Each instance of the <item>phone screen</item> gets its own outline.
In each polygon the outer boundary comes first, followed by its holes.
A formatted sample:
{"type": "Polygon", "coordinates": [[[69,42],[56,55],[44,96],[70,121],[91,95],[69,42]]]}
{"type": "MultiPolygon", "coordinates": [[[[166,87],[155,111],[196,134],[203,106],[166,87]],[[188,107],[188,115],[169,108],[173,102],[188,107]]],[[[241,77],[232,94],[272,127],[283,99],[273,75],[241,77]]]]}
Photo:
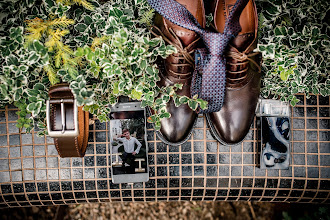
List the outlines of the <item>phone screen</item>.
{"type": "Polygon", "coordinates": [[[260,166],[261,164],[261,168],[268,169],[289,169],[290,147],[290,122],[288,117],[277,117],[265,116],[261,118],[261,140],[262,148],[260,166]]]}
{"type": "Polygon", "coordinates": [[[146,130],[145,110],[128,111],[124,111],[126,105],[122,105],[116,112],[110,112],[110,137],[111,149],[112,171],[112,178],[114,183],[121,183],[140,182],[147,181],[149,176],[148,173],[146,130]]]}

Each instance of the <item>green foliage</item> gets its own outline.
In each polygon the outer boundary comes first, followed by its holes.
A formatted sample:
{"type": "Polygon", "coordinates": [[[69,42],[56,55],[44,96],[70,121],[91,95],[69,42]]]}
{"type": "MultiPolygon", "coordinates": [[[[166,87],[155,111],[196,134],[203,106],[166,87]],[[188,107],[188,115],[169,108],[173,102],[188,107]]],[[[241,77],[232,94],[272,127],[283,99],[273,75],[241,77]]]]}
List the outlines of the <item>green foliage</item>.
{"type": "Polygon", "coordinates": [[[62,38],[70,32],[66,28],[75,22],[71,19],[67,19],[65,15],[58,18],[54,18],[50,20],[43,20],[37,17],[33,19],[26,21],[27,25],[26,30],[28,34],[25,35],[26,41],[26,45],[31,47],[31,44],[34,44],[32,49],[40,49],[44,47],[38,40],[44,40],[44,45],[47,49],[49,53],[50,58],[48,63],[43,66],[43,70],[47,73],[50,83],[53,85],[60,82],[58,78],[56,73],[59,67],[63,66],[67,69],[74,71],[76,69],[77,63],[72,57],[72,51],[69,46],[63,44],[62,38]],[[37,47],[35,47],[35,43],[39,43],[37,47]]]}
{"type": "MultiPolygon", "coordinates": [[[[65,35],[66,31],[61,30],[70,25],[73,21],[64,17],[59,17],[53,14],[49,14],[49,10],[47,2],[31,0],[29,1],[14,1],[1,3],[4,14],[2,21],[3,25],[0,30],[0,63],[2,67],[0,71],[0,100],[5,103],[14,103],[20,110],[18,113],[20,117],[17,126],[21,128],[25,128],[29,132],[34,126],[34,122],[43,122],[45,117],[45,100],[48,99],[48,89],[50,85],[60,82],[54,62],[55,53],[61,50],[68,51],[69,49],[65,47],[60,38],[65,35]],[[24,8],[20,7],[22,3],[24,8]]],[[[51,6],[56,9],[56,3],[51,6]]]]}
{"type": "Polygon", "coordinates": [[[48,64],[49,60],[48,50],[39,41],[35,41],[28,46],[30,47],[24,47],[23,27],[11,27],[9,30],[9,35],[0,38],[0,61],[2,68],[0,71],[0,100],[5,101],[5,103],[14,103],[20,110],[18,113],[19,117],[17,127],[24,128],[29,132],[33,127],[33,120],[26,118],[30,112],[34,116],[41,115],[45,110],[45,100],[48,97],[45,91],[46,89],[45,85],[49,85],[49,81],[42,70],[42,68],[48,64]]]}
{"type": "Polygon", "coordinates": [[[159,80],[158,69],[154,62],[159,55],[164,58],[176,51],[175,47],[166,45],[161,38],[152,38],[146,26],[151,24],[154,12],[145,0],[116,0],[100,4],[95,1],[75,0],[29,0],[24,3],[25,7],[23,11],[17,11],[14,7],[20,7],[18,1],[0,3],[4,10],[4,15],[2,20],[5,25],[0,28],[0,62],[3,67],[0,71],[0,100],[9,103],[16,102],[21,111],[18,126],[32,129],[34,122],[39,128],[38,134],[45,134],[45,103],[48,98],[48,90],[51,85],[61,82],[69,83],[79,106],[92,113],[102,122],[109,120],[108,115],[110,111],[109,104],[114,105],[120,96],[127,96],[134,100],[140,100],[143,106],[148,106],[154,109],[153,121],[159,130],[161,119],[171,117],[164,106],[173,97],[177,106],[184,103],[196,110],[198,105],[203,108],[207,108],[207,103],[197,97],[191,98],[178,96],[176,92],[182,85],[160,88],[156,84],[159,80]],[[18,12],[14,15],[10,14],[11,10],[18,12]],[[27,118],[30,113],[32,118],[27,118]]]}
{"type": "Polygon", "coordinates": [[[256,1],[259,12],[259,49],[263,54],[263,70],[264,74],[263,79],[262,96],[279,99],[290,102],[293,106],[299,101],[295,96],[296,93],[304,93],[309,97],[310,93],[326,96],[330,96],[330,77],[329,70],[330,60],[329,47],[330,43],[329,38],[329,29],[326,20],[327,9],[330,5],[329,1],[291,0],[278,0],[274,1],[269,0],[265,1],[256,1]]]}
{"type": "Polygon", "coordinates": [[[32,129],[33,128],[31,124],[32,124],[32,119],[28,118],[27,118],[29,114],[28,115],[27,106],[26,104],[19,101],[17,101],[16,103],[15,101],[15,106],[19,108],[19,111],[15,113],[20,117],[18,118],[16,126],[19,128],[25,128],[27,132],[30,132],[32,129]]]}
{"type": "Polygon", "coordinates": [[[153,22],[153,18],[155,13],[154,9],[151,9],[147,11],[141,15],[140,23],[144,24],[148,24],[146,25],[151,26],[153,22]]]}
{"type": "MultiPolygon", "coordinates": [[[[160,128],[160,119],[170,117],[170,115],[165,108],[166,103],[172,98],[180,97],[175,92],[181,85],[164,88],[159,88],[156,83],[160,79],[158,75],[159,71],[155,63],[157,56],[166,57],[177,50],[174,47],[165,45],[164,41],[160,38],[152,38],[147,30],[146,26],[141,26],[141,21],[149,24],[154,12],[145,1],[128,1],[129,4],[125,4],[120,0],[101,5],[92,12],[82,12],[79,16],[81,22],[75,24],[74,30],[80,33],[68,43],[71,44],[80,45],[73,54],[85,64],[84,73],[84,79],[75,80],[71,82],[70,86],[76,96],[79,105],[84,105],[84,109],[89,111],[97,116],[100,121],[104,121],[108,120],[108,104],[115,105],[119,96],[127,96],[132,99],[142,101],[142,106],[145,107],[149,106],[155,110],[154,120],[148,120],[155,123],[156,130],[160,128]],[[89,87],[88,83],[93,81],[98,82],[89,87]]],[[[191,99],[197,105],[201,103],[191,99]]],[[[205,104],[200,106],[206,107],[205,104]]]]}
{"type": "Polygon", "coordinates": [[[84,7],[85,8],[89,10],[94,10],[94,8],[93,4],[85,0],[56,0],[57,3],[62,3],[66,6],[70,6],[76,4],[77,4],[84,7]]]}

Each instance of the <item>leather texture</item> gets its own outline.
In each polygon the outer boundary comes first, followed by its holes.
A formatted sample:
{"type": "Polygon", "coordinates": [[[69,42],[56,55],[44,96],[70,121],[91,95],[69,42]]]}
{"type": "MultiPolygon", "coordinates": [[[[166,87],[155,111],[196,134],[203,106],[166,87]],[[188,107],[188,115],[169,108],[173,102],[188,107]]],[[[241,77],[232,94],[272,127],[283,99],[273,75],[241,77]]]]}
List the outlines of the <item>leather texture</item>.
{"type": "MultiPolygon", "coordinates": [[[[225,96],[223,106],[220,111],[206,114],[207,121],[211,130],[212,135],[220,142],[224,144],[236,144],[242,141],[245,137],[249,130],[254,117],[256,107],[260,93],[261,75],[260,71],[261,59],[261,54],[258,52],[251,52],[256,48],[257,38],[257,30],[258,24],[256,7],[253,0],[249,0],[241,15],[240,19],[241,31],[236,38],[233,39],[227,49],[226,58],[227,56],[226,73],[226,85],[225,96]]],[[[226,16],[230,11],[236,0],[218,0],[215,10],[215,26],[219,32],[223,32],[226,16]]]]}
{"type": "MultiPolygon", "coordinates": [[[[190,89],[192,76],[194,69],[194,51],[200,44],[199,36],[193,31],[178,26],[161,16],[157,15],[154,23],[160,33],[156,33],[156,35],[161,35],[166,41],[174,46],[178,49],[178,53],[170,55],[167,59],[159,61],[160,75],[161,80],[158,83],[158,87],[169,86],[179,83],[183,84],[183,88],[177,91],[177,94],[183,96],[191,97],[190,89]]],[[[161,120],[161,126],[160,133],[157,132],[158,137],[167,144],[174,145],[180,145],[189,139],[194,124],[198,115],[197,113],[191,110],[187,104],[183,104],[178,107],[175,106],[172,98],[166,105],[167,111],[171,113],[171,118],[166,118],[161,120]]],[[[205,27],[205,17],[203,1],[201,0],[178,0],[179,3],[185,6],[201,25],[201,26],[205,27]]]]}
{"type": "MultiPolygon", "coordinates": [[[[89,129],[89,113],[82,110],[82,107],[78,107],[78,117],[79,135],[76,137],[66,137],[54,138],[54,142],[57,150],[60,157],[83,157],[87,148],[89,129]]],[[[74,97],[68,84],[63,83],[52,86],[49,90],[49,96],[51,101],[54,100],[68,99],[73,101],[74,97]]],[[[61,112],[61,104],[52,104],[51,111],[51,124],[52,130],[57,131],[62,131],[61,112]]],[[[64,103],[66,120],[66,130],[74,130],[74,112],[72,103],[64,103]]]]}

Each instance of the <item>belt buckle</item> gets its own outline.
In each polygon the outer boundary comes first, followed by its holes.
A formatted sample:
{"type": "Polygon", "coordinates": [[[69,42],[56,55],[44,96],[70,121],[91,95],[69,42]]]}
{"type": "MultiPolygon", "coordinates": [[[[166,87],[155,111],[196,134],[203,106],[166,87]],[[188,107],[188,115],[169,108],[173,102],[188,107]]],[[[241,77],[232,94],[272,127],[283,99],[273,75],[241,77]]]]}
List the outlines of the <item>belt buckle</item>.
{"type": "Polygon", "coordinates": [[[76,99],[59,99],[57,100],[47,100],[46,103],[46,115],[47,125],[48,135],[51,137],[76,137],[79,135],[78,122],[78,110],[77,103],[76,99]],[[61,131],[57,131],[51,130],[50,113],[50,104],[61,104],[61,115],[62,129],[61,131]],[[64,103],[72,103],[74,108],[74,130],[66,130],[65,121],[66,123],[65,110],[64,103]]]}

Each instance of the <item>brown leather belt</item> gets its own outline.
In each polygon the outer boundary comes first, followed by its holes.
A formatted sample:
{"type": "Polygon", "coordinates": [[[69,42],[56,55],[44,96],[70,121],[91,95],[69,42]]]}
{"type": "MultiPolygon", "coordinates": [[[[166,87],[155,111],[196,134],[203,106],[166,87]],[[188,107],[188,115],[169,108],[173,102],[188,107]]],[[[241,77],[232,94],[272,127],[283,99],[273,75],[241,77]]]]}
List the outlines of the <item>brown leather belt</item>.
{"type": "Polygon", "coordinates": [[[76,101],[67,83],[62,83],[52,86],[49,90],[49,94],[50,100],[47,101],[47,107],[46,111],[47,115],[47,119],[48,135],[54,138],[54,142],[57,150],[60,157],[84,157],[86,149],[88,140],[89,128],[89,113],[82,110],[82,107],[77,107],[76,101]]]}

